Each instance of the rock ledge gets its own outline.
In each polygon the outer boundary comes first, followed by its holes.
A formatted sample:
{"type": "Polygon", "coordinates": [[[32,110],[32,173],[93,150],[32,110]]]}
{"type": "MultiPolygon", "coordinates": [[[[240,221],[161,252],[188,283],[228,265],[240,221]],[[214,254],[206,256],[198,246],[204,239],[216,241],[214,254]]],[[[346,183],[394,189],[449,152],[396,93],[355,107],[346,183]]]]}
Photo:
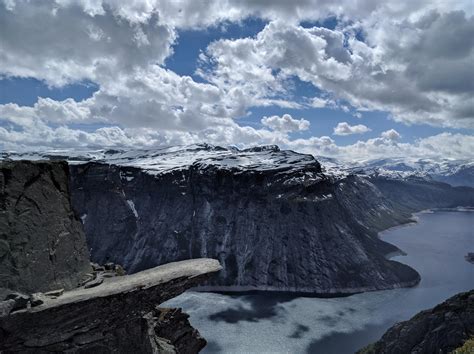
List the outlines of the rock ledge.
{"type": "MultiPolygon", "coordinates": [[[[119,348],[121,353],[131,349],[146,353],[171,352],[174,347],[155,333],[157,319],[163,316],[164,310],[156,306],[205,280],[211,275],[221,269],[219,262],[212,259],[193,259],[160,266],[131,275],[105,279],[101,285],[93,288],[68,291],[55,299],[48,298],[39,306],[12,312],[9,316],[0,317],[0,351],[22,351],[30,352],[57,351],[80,352],[110,348],[119,348]]],[[[206,344],[204,340],[198,336],[188,336],[191,340],[206,344]]],[[[174,317],[183,324],[183,315],[178,312],[174,317]]],[[[203,346],[190,342],[190,347],[203,346]]],[[[167,320],[172,322],[173,316],[167,320]]]]}

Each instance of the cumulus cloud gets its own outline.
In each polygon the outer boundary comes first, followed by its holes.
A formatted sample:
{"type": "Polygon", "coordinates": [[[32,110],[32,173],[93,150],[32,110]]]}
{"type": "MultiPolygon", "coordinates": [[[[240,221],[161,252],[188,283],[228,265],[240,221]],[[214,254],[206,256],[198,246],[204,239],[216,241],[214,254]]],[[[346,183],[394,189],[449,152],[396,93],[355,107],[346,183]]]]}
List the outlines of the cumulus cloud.
{"type": "Polygon", "coordinates": [[[320,98],[321,97],[313,97],[310,104],[312,107],[319,108],[323,108],[329,105],[329,104],[328,100],[320,98]]]}
{"type": "Polygon", "coordinates": [[[381,133],[381,137],[392,141],[398,140],[402,137],[401,136],[396,130],[392,129],[385,131],[381,133]]]}
{"type": "MultiPolygon", "coordinates": [[[[347,112],[379,110],[387,112],[397,121],[446,127],[474,127],[474,67],[474,20],[470,3],[423,0],[404,2],[358,2],[342,0],[335,2],[311,0],[291,1],[210,0],[206,2],[142,0],[119,2],[111,0],[49,0],[44,1],[0,0],[0,77],[25,77],[43,80],[52,87],[85,81],[95,82],[99,90],[91,97],[82,101],[41,98],[31,107],[8,103],[0,105],[0,140],[5,148],[45,146],[97,147],[104,146],[146,147],[206,141],[219,144],[249,144],[272,143],[328,155],[357,157],[363,154],[382,154],[392,151],[403,154],[411,153],[470,154],[462,145],[472,146],[467,135],[439,135],[406,145],[395,131],[386,131],[379,137],[341,148],[330,136],[291,140],[288,133],[309,129],[309,121],[285,115],[262,118],[263,129],[239,125],[236,119],[245,115],[252,106],[277,106],[290,109],[319,108],[340,109],[347,112]],[[181,76],[166,68],[166,59],[173,55],[173,47],[179,40],[180,30],[207,28],[230,22],[238,22],[253,15],[268,22],[261,32],[252,37],[213,41],[201,54],[198,68],[199,82],[188,76],[181,76]],[[295,78],[317,88],[319,96],[314,98],[293,96],[295,78]],[[338,23],[334,29],[301,25],[301,20],[313,22],[335,15],[338,23]],[[104,125],[96,130],[72,128],[76,124],[104,125]],[[441,147],[457,140],[456,152],[441,147]]],[[[337,131],[362,133],[364,125],[344,126],[337,131]]]]}
{"type": "Polygon", "coordinates": [[[335,157],[341,160],[350,161],[365,160],[369,158],[396,157],[402,157],[437,158],[466,159],[470,160],[474,159],[474,136],[462,134],[444,133],[417,140],[412,143],[402,143],[392,139],[393,136],[388,135],[382,136],[364,141],[359,141],[353,144],[341,146],[337,145],[335,141],[328,137],[312,137],[308,139],[297,139],[292,141],[288,141],[287,144],[290,148],[312,154],[318,156],[326,156],[335,157]]]}
{"type": "MultiPolygon", "coordinates": [[[[286,86],[285,81],[295,77],[333,95],[337,98],[347,102],[360,111],[377,110],[390,112],[393,119],[410,124],[418,123],[444,127],[474,127],[474,85],[474,49],[474,17],[462,11],[445,12],[430,11],[408,19],[387,18],[383,16],[370,18],[332,30],[319,27],[307,27],[279,21],[271,21],[255,38],[243,38],[232,40],[220,40],[212,43],[201,58],[204,67],[198,73],[204,78],[229,91],[236,87],[241,88],[246,96],[253,101],[261,101],[280,93],[286,86]],[[364,40],[357,35],[362,32],[366,35],[364,40]]],[[[326,103],[316,98],[311,105],[321,107],[326,103]]]]}
{"type": "Polygon", "coordinates": [[[364,125],[360,124],[351,126],[351,125],[346,122],[340,122],[334,129],[334,135],[338,135],[343,136],[355,134],[362,134],[371,131],[371,129],[364,125]]]}
{"type": "Polygon", "coordinates": [[[144,13],[137,9],[127,9],[126,3],[123,9],[119,10],[117,2],[106,3],[85,1],[10,1],[10,7],[0,3],[0,22],[1,42],[0,69],[5,76],[32,77],[42,80],[46,80],[48,84],[58,86],[83,80],[100,82],[115,73],[126,71],[136,66],[145,66],[151,63],[162,63],[172,52],[171,44],[175,41],[176,33],[171,26],[159,22],[157,13],[150,9],[144,13]]]}
{"type": "Polygon", "coordinates": [[[280,117],[275,115],[275,116],[266,117],[266,116],[261,119],[261,123],[272,130],[286,133],[290,132],[299,131],[303,131],[308,130],[310,126],[310,122],[302,118],[300,119],[293,119],[291,115],[285,114],[280,117]]]}
{"type": "MultiPolygon", "coordinates": [[[[243,38],[232,40],[221,40],[211,43],[205,52],[201,56],[201,67],[198,72],[203,78],[231,94],[236,90],[243,94],[244,102],[247,106],[256,105],[264,105],[268,100],[285,93],[288,86],[287,81],[296,76],[302,81],[321,80],[339,81],[350,79],[350,66],[347,61],[348,55],[342,50],[330,49],[337,58],[327,56],[325,49],[331,46],[327,42],[335,42],[334,47],[343,47],[344,34],[321,28],[313,28],[309,29],[291,25],[278,21],[272,21],[254,38],[243,38]]],[[[315,99],[311,104],[323,106],[323,99],[315,99]]]]}

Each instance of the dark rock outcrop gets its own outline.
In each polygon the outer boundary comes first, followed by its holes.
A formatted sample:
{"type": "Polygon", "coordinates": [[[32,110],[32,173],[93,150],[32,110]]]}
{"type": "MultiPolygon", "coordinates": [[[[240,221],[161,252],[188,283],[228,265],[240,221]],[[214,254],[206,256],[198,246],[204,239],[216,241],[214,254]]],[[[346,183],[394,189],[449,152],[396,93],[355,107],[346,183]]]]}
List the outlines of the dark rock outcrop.
{"type": "Polygon", "coordinates": [[[180,309],[172,308],[156,308],[151,314],[151,318],[153,322],[153,328],[154,332],[157,337],[166,339],[175,349],[177,353],[197,353],[207,344],[206,340],[201,337],[198,331],[191,326],[188,320],[189,316],[180,309]]]}
{"type": "Polygon", "coordinates": [[[468,340],[474,336],[474,290],[454,296],[432,309],[421,312],[409,320],[395,325],[387,331],[379,341],[359,351],[358,354],[375,354],[440,353],[447,354],[460,347],[468,340]]]}
{"type": "Polygon", "coordinates": [[[7,316],[0,317],[0,351],[33,353],[50,352],[62,352],[85,353],[95,352],[108,353],[197,353],[206,343],[188,323],[186,315],[175,309],[160,309],[157,305],[202,282],[221,269],[218,261],[210,259],[196,259],[168,264],[131,275],[105,279],[102,285],[88,289],[77,289],[67,292],[56,298],[46,298],[42,305],[12,312],[7,316]]]}
{"type": "Polygon", "coordinates": [[[46,291],[59,288],[71,289],[79,285],[84,275],[90,271],[89,255],[83,230],[71,207],[69,189],[69,170],[66,162],[35,162],[23,161],[9,162],[0,162],[0,298],[12,290],[24,292],[46,291]]]}
{"type": "Polygon", "coordinates": [[[474,252],[469,252],[465,257],[466,261],[470,262],[470,263],[474,264],[474,252]]]}

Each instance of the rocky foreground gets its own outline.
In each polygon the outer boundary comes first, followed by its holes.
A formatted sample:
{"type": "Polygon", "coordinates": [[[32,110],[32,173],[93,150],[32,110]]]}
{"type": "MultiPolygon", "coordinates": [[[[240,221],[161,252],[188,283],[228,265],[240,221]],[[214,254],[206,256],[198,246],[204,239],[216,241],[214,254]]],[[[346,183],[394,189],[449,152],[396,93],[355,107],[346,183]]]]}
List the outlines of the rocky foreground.
{"type": "Polygon", "coordinates": [[[196,353],[205,346],[206,342],[188,322],[188,316],[179,309],[159,309],[159,304],[206,280],[221,269],[218,261],[210,259],[196,259],[167,264],[130,275],[125,275],[122,267],[110,262],[102,266],[90,263],[85,236],[81,224],[71,207],[68,164],[64,162],[9,161],[0,164],[0,353],[20,352],[25,353],[66,352],[71,353],[196,353]]]}
{"type": "Polygon", "coordinates": [[[375,354],[440,353],[472,353],[474,349],[474,343],[468,344],[465,343],[474,337],[474,290],[456,295],[450,298],[441,304],[429,310],[423,311],[407,321],[396,324],[387,331],[379,341],[359,351],[358,354],[375,354]],[[461,351],[455,352],[456,349],[465,346],[465,351],[461,351]]]}

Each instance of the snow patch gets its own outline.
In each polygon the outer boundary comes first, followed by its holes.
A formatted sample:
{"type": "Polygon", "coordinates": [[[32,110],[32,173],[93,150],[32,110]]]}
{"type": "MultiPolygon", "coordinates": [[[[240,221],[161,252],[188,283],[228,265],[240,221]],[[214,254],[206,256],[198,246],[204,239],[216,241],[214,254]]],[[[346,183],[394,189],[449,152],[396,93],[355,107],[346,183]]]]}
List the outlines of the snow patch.
{"type": "Polygon", "coordinates": [[[136,209],[135,206],[134,202],[131,200],[127,200],[127,202],[129,206],[129,207],[133,213],[136,218],[138,218],[138,214],[136,209]]]}

